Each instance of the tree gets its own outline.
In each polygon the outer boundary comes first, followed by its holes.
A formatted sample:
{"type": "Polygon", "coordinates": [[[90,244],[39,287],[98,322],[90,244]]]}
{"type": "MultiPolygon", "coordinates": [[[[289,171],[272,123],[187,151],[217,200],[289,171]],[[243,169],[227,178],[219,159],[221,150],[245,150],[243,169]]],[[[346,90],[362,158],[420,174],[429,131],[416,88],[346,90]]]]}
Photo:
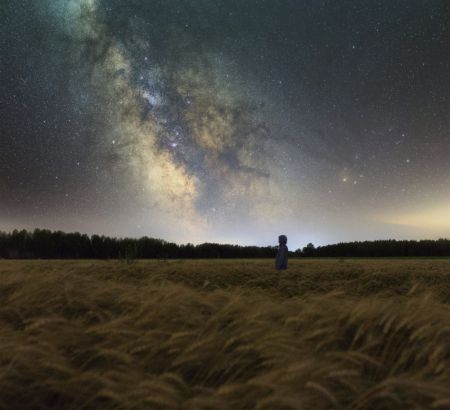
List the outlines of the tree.
{"type": "Polygon", "coordinates": [[[316,249],[314,245],[315,244],[309,243],[303,249],[303,255],[307,257],[310,257],[315,256],[316,253],[316,249]]]}

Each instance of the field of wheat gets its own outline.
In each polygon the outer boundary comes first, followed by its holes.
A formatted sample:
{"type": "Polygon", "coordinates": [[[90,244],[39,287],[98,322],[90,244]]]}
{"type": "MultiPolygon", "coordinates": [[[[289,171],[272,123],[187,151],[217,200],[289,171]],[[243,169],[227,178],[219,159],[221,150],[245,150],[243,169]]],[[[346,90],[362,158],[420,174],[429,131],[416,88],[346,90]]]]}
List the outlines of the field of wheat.
{"type": "Polygon", "coordinates": [[[450,260],[300,260],[291,260],[289,271],[275,272],[271,260],[175,260],[122,262],[117,261],[0,261],[0,409],[338,409],[450,409],[450,260]]]}

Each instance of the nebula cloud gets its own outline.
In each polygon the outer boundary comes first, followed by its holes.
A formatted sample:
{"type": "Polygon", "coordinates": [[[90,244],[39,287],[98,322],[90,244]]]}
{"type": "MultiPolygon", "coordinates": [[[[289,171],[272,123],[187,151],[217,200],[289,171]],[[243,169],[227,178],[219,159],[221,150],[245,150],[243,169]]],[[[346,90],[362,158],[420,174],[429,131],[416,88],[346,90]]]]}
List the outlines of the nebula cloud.
{"type": "Polygon", "coordinates": [[[193,231],[207,227],[214,221],[240,216],[259,221],[276,212],[282,194],[278,191],[269,151],[270,131],[266,127],[256,104],[233,84],[227,82],[227,75],[220,70],[224,59],[207,52],[193,53],[189,51],[177,56],[178,64],[171,66],[170,61],[160,61],[153,55],[151,41],[139,29],[140,23],[138,19],[129,23],[129,37],[124,40],[115,37],[99,16],[99,2],[92,0],[80,0],[63,3],[52,3],[55,19],[61,23],[61,27],[78,47],[79,62],[74,62],[73,70],[80,76],[88,76],[90,86],[96,95],[96,109],[101,112],[106,124],[102,130],[101,150],[111,153],[113,160],[111,166],[120,168],[124,180],[134,188],[133,194],[140,197],[148,209],[193,231]]]}

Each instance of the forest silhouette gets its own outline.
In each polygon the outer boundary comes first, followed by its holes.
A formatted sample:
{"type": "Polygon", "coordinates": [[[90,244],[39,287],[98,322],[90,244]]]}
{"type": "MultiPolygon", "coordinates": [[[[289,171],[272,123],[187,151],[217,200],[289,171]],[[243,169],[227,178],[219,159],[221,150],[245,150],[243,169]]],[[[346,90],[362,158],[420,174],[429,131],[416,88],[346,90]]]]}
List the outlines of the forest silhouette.
{"type": "MultiPolygon", "coordinates": [[[[97,235],[90,236],[79,233],[67,233],[60,231],[52,231],[45,229],[35,229],[34,231],[16,230],[8,233],[0,231],[0,258],[4,258],[83,259],[135,259],[168,258],[172,259],[181,258],[275,258],[277,251],[277,246],[259,247],[212,243],[192,244],[178,244],[159,239],[147,237],[135,238],[115,238],[97,235]]],[[[341,243],[316,247],[311,243],[304,247],[288,253],[290,257],[442,257],[450,257],[450,239],[440,239],[438,240],[382,240],[341,243]]]]}

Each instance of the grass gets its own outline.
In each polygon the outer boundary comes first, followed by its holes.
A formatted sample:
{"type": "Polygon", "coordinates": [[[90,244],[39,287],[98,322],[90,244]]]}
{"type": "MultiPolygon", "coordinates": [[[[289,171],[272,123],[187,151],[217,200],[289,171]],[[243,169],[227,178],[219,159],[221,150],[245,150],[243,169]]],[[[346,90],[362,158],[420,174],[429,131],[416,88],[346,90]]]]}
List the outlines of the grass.
{"type": "Polygon", "coordinates": [[[354,409],[450,409],[450,260],[335,260],[299,260],[291,260],[289,271],[276,273],[270,260],[201,260],[139,261],[129,264],[113,261],[0,261],[0,409],[354,409]]]}

